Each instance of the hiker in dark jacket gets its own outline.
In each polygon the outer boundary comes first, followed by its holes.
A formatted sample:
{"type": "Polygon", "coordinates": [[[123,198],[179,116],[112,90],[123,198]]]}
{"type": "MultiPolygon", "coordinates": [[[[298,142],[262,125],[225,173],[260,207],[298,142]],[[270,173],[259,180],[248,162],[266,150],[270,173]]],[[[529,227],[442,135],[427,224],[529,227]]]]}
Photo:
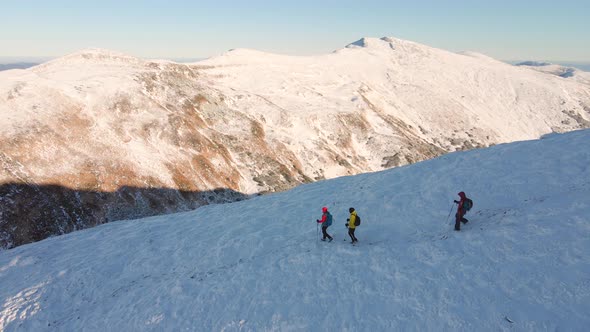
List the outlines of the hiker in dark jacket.
{"type": "Polygon", "coordinates": [[[349,207],[350,216],[347,220],[348,222],[346,225],[348,229],[348,233],[351,239],[351,243],[359,242],[355,235],[355,231],[356,227],[355,223],[357,216],[355,209],[351,207],[350,209],[349,207]]]}
{"type": "Polygon", "coordinates": [[[464,216],[466,212],[464,208],[464,204],[467,199],[465,193],[461,191],[457,194],[461,197],[459,201],[455,200],[454,201],[458,206],[457,212],[456,215],[455,231],[460,231],[460,226],[461,222],[465,224],[469,221],[464,217],[464,216]]]}
{"type": "Polygon", "coordinates": [[[333,239],[334,238],[327,233],[327,229],[332,223],[332,216],[329,211],[327,207],[323,207],[322,209],[323,215],[322,213],[322,217],[320,220],[316,220],[318,224],[319,223],[322,224],[322,230],[323,236],[322,241],[326,241],[328,238],[330,243],[333,239]]]}

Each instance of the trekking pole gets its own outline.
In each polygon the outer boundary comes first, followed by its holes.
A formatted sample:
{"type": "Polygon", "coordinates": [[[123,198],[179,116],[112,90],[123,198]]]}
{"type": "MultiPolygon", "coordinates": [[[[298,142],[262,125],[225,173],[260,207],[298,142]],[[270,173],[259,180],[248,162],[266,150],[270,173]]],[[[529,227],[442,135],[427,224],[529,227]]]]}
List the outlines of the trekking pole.
{"type": "Polygon", "coordinates": [[[450,215],[452,212],[454,205],[454,203],[452,203],[450,211],[447,218],[446,222],[447,224],[450,216],[450,215]]]}
{"type": "Polygon", "coordinates": [[[317,242],[319,242],[319,223],[316,222],[316,232],[317,242]]]}

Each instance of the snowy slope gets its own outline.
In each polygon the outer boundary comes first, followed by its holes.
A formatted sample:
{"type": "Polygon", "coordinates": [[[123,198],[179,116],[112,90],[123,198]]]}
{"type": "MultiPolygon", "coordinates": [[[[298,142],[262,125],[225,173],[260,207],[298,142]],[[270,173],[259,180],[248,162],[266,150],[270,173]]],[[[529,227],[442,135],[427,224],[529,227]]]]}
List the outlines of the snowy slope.
{"type": "Polygon", "coordinates": [[[590,324],[590,201],[590,129],[564,134],[553,134],[546,138],[445,155],[436,159],[376,173],[345,177],[300,186],[292,190],[225,205],[209,205],[190,212],[131,221],[116,222],[0,252],[0,331],[408,331],[585,331],[590,324]],[[459,190],[464,190],[476,204],[467,216],[471,221],[458,232],[454,232],[447,217],[459,190]],[[334,213],[335,223],[329,230],[336,239],[331,243],[317,242],[316,221],[324,204],[334,213]],[[355,206],[364,223],[356,230],[360,243],[354,247],[346,241],[344,224],[349,206],[355,206]]]}

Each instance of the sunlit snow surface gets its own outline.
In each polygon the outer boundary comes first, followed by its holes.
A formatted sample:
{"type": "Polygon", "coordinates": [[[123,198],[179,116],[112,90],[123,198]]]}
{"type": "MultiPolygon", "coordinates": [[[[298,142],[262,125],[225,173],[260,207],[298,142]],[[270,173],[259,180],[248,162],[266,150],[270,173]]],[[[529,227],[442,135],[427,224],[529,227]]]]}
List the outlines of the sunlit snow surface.
{"type": "Polygon", "coordinates": [[[0,331],[479,331],[585,331],[590,325],[590,154],[590,131],[586,130],[467,152],[454,153],[433,160],[386,171],[336,179],[301,186],[289,191],[231,204],[207,206],[191,212],[137,220],[112,223],[0,252],[0,331]],[[460,233],[452,230],[453,213],[447,218],[459,191],[465,191],[476,203],[460,233]],[[316,221],[324,205],[334,214],[334,225],[328,230],[336,239],[331,243],[318,242],[316,221]],[[362,215],[362,225],[357,229],[358,245],[349,244],[344,224],[351,205],[362,215]]]}

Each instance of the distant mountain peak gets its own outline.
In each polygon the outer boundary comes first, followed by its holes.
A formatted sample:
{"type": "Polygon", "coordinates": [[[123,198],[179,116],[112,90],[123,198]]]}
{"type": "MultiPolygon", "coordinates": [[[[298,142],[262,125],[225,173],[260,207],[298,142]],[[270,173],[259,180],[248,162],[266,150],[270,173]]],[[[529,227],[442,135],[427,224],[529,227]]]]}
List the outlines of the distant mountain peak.
{"type": "Polygon", "coordinates": [[[368,37],[364,37],[360,39],[347,45],[346,48],[380,48],[385,47],[395,49],[395,44],[397,41],[396,39],[389,37],[376,38],[368,37]]]}
{"type": "Polygon", "coordinates": [[[576,77],[580,82],[588,84],[589,80],[587,74],[573,67],[565,66],[546,62],[530,61],[526,61],[515,64],[515,66],[529,68],[541,72],[558,76],[564,78],[572,78],[576,77]]]}
{"type": "Polygon", "coordinates": [[[531,61],[523,61],[525,62],[521,62],[514,65],[519,66],[533,66],[537,67],[542,66],[548,66],[552,64],[547,62],[531,61]]]}
{"type": "Polygon", "coordinates": [[[76,63],[82,63],[86,64],[91,63],[106,63],[129,64],[140,64],[146,61],[136,57],[112,50],[97,48],[86,48],[79,51],[72,53],[66,55],[50,61],[37,67],[38,68],[44,68],[58,65],[76,63]]]}

